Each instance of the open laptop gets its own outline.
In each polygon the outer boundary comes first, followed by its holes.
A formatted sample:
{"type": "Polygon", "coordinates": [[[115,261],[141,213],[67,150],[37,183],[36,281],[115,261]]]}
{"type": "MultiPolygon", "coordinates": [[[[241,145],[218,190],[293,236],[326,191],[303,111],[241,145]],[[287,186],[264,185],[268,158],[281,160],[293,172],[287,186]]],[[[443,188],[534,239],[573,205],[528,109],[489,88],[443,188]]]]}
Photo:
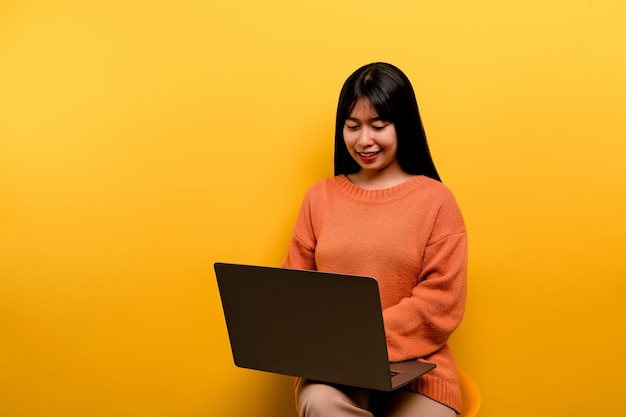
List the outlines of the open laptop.
{"type": "Polygon", "coordinates": [[[216,263],[214,266],[235,365],[240,367],[328,382],[383,391],[391,391],[409,383],[434,368],[435,364],[413,360],[389,364],[378,285],[374,278],[321,272],[236,264],[216,263]]]}

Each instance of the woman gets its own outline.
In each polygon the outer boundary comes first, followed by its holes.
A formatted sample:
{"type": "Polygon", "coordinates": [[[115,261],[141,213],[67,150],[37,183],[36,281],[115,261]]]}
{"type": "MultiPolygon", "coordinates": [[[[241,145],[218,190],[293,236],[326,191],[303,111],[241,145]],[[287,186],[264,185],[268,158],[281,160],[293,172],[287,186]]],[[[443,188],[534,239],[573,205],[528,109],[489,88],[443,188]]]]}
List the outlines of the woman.
{"type": "Polygon", "coordinates": [[[441,182],[430,154],[413,89],[406,75],[392,64],[374,63],[360,68],[347,79],[341,91],[337,110],[335,140],[335,177],[319,182],[309,189],[301,206],[284,267],[373,276],[378,279],[390,362],[412,359],[436,363],[437,367],[403,389],[389,393],[321,383],[302,379],[296,384],[296,404],[301,417],[381,416],[388,417],[424,417],[453,416],[461,410],[461,396],[455,361],[446,341],[462,320],[466,300],[467,239],[463,218],[452,194],[441,182]]]}

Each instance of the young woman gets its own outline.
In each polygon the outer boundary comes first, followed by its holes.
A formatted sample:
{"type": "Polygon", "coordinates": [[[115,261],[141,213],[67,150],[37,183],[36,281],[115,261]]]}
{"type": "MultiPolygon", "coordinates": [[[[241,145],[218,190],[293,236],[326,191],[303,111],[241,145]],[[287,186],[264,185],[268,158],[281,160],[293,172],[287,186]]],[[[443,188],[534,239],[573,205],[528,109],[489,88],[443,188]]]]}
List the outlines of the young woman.
{"type": "Polygon", "coordinates": [[[322,383],[301,379],[296,384],[296,402],[300,417],[378,416],[383,417],[434,417],[453,416],[461,410],[461,396],[454,357],[446,341],[462,320],[466,300],[467,238],[463,218],[452,193],[442,183],[431,158],[413,89],[406,75],[392,64],[374,63],[360,68],[347,79],[340,93],[336,121],[335,146],[335,177],[317,183],[308,190],[301,206],[284,267],[373,276],[378,279],[390,362],[412,359],[436,363],[437,367],[403,389],[388,393],[322,383]]]}

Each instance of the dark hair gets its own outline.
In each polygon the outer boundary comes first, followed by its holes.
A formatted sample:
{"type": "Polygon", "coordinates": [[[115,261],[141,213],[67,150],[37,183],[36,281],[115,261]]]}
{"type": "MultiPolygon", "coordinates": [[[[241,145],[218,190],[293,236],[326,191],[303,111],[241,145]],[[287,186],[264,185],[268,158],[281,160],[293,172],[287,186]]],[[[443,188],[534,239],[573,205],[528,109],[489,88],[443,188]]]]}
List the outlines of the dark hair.
{"type": "Polygon", "coordinates": [[[345,121],[352,111],[358,99],[363,98],[367,99],[378,114],[380,118],[395,125],[398,144],[397,158],[402,169],[409,174],[427,176],[436,180],[441,181],[430,154],[415,95],[412,85],[406,75],[396,67],[390,64],[377,62],[363,66],[350,75],[342,87],[337,108],[335,136],[335,175],[356,173],[361,168],[349,153],[344,142],[343,131],[345,121]]]}

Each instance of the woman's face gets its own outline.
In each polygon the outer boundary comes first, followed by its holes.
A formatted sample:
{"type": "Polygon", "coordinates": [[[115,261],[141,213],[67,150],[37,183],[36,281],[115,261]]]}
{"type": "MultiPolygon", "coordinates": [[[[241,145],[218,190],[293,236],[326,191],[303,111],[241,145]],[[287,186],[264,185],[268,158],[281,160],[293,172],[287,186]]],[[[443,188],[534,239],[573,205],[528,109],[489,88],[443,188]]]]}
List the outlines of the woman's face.
{"type": "Polygon", "coordinates": [[[367,99],[361,98],[356,103],[352,111],[344,123],[343,135],[346,146],[351,156],[359,165],[362,171],[379,174],[385,172],[391,173],[396,171],[403,172],[397,160],[397,139],[395,127],[393,123],[380,119],[376,111],[367,99]]]}

